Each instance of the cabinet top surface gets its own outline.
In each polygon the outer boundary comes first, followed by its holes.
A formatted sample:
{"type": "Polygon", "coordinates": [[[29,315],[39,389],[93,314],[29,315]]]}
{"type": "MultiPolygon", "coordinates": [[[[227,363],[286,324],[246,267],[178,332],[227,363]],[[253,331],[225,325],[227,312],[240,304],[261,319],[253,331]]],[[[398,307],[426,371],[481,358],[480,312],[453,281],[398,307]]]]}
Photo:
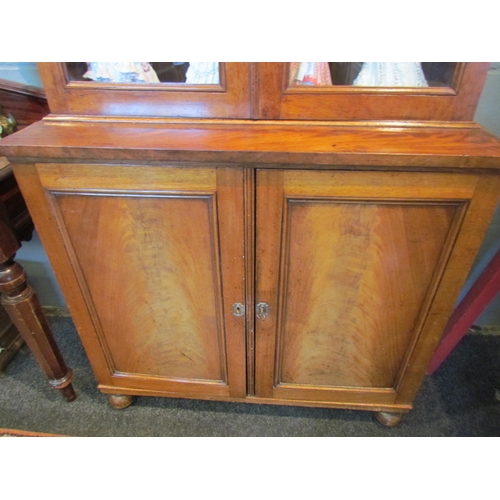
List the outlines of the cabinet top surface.
{"type": "Polygon", "coordinates": [[[42,161],[56,160],[118,162],[206,162],[251,164],[330,165],[354,165],[426,167],[500,168],[500,140],[476,124],[465,124],[441,127],[400,123],[354,124],[309,124],[244,121],[220,121],[164,123],[152,120],[141,123],[115,120],[91,121],[67,121],[53,118],[44,120],[2,140],[0,144],[0,153],[12,160],[19,158],[36,158],[42,161]]]}

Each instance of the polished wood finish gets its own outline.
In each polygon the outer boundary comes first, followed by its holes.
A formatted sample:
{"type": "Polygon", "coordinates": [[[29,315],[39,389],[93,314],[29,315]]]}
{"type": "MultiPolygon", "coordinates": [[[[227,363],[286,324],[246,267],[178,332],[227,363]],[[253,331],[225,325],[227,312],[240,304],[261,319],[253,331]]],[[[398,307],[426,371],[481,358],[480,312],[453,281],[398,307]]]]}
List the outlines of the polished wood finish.
{"type": "Polygon", "coordinates": [[[27,285],[24,269],[17,263],[11,259],[3,261],[3,256],[0,265],[0,291],[2,295],[2,304],[38,362],[49,379],[50,385],[56,389],[60,390],[64,397],[70,402],[77,398],[72,385],[73,373],[71,369],[67,367],[55,341],[51,330],[44,315],[38,299],[31,286],[27,285]]]}
{"type": "Polygon", "coordinates": [[[111,170],[100,166],[50,164],[39,167],[41,181],[51,200],[51,211],[62,232],[63,240],[89,310],[95,333],[102,347],[102,361],[97,376],[105,380],[112,376],[116,386],[140,383],[149,378],[153,386],[162,385],[166,390],[179,391],[185,385],[192,394],[204,393],[223,396],[243,396],[246,392],[245,365],[245,318],[232,315],[232,304],[244,301],[242,171],[227,169],[136,167],[117,167],[111,170]]]}
{"type": "Polygon", "coordinates": [[[407,122],[387,123],[347,123],[336,126],[331,123],[292,123],[241,121],[231,122],[215,120],[206,122],[147,120],[140,121],[101,119],[65,120],[58,117],[53,119],[47,118],[2,141],[2,153],[19,161],[33,158],[45,161],[66,159],[72,160],[129,164],[135,162],[198,162],[198,164],[261,165],[272,168],[292,167],[303,169],[307,165],[326,169],[366,167],[380,170],[454,168],[460,169],[473,168],[483,169],[497,168],[500,146],[497,138],[479,126],[472,124],[412,124],[407,122]]]}
{"type": "Polygon", "coordinates": [[[243,194],[244,202],[244,213],[245,245],[244,250],[245,262],[245,284],[246,308],[247,314],[245,314],[246,322],[245,333],[246,331],[246,352],[247,356],[246,360],[247,374],[247,395],[251,396],[255,396],[255,316],[253,312],[256,306],[255,295],[255,267],[253,263],[255,262],[255,192],[254,169],[246,167],[244,170],[244,190],[243,194]]]}
{"type": "Polygon", "coordinates": [[[45,93],[42,89],[2,79],[0,79],[0,103],[5,113],[9,113],[15,117],[19,131],[20,130],[41,119],[49,113],[49,109],[45,93]]]}
{"type": "Polygon", "coordinates": [[[468,200],[475,196],[478,177],[467,175],[349,172],[280,171],[260,170],[257,179],[257,299],[269,304],[271,312],[265,320],[256,323],[257,343],[257,396],[305,399],[336,400],[350,392],[353,401],[366,401],[375,395],[386,402],[397,402],[399,382],[416,340],[420,335],[432,300],[439,300],[436,290],[465,214],[468,200]]]}
{"type": "Polygon", "coordinates": [[[467,209],[457,237],[437,289],[427,317],[421,331],[426,333],[419,336],[405,369],[404,375],[398,383],[398,403],[407,403],[413,401],[419,387],[411,381],[421,380],[441,337],[468,275],[498,203],[500,191],[500,176],[496,174],[490,175],[483,173],[477,180],[473,197],[467,204],[467,209]]]}
{"type": "Polygon", "coordinates": [[[0,345],[3,349],[0,353],[0,368],[4,368],[7,363],[22,345],[24,340],[49,379],[49,384],[60,391],[68,401],[72,401],[77,397],[71,384],[73,373],[67,366],[61,354],[45,317],[38,299],[31,286],[27,285],[25,272],[20,264],[14,261],[15,254],[21,247],[20,240],[30,240],[34,228],[21,193],[8,163],[4,158],[0,158],[0,291],[2,295],[2,303],[0,345]]]}
{"type": "MultiPolygon", "coordinates": [[[[33,209],[45,245],[55,267],[103,392],[136,394],[240,400],[256,386],[253,401],[327,405],[389,411],[410,408],[425,371],[424,360],[429,360],[457,294],[497,201],[498,175],[485,173],[462,153],[478,143],[470,140],[448,152],[449,169],[432,166],[403,172],[398,155],[386,155],[374,171],[332,165],[326,170],[275,163],[277,152],[255,152],[270,168],[258,170],[254,203],[255,174],[252,154],[240,151],[240,162],[232,167],[167,164],[126,166],[44,162],[15,166],[19,180],[33,209]],[[202,262],[215,262],[210,249],[237,245],[219,276],[240,282],[239,293],[221,303],[226,321],[239,322],[241,331],[222,356],[220,330],[181,320],[183,307],[214,309],[223,289],[214,284],[213,263],[204,279],[196,269],[196,263],[182,255],[191,218],[196,222],[196,234],[209,239],[191,242],[202,262]],[[232,208],[217,198],[219,224],[238,225],[222,245],[209,236],[210,197],[217,193],[217,172],[226,172],[232,208]],[[267,321],[247,320],[245,361],[245,319],[231,316],[232,303],[245,303],[265,302],[271,306],[267,321]],[[162,306],[170,300],[180,317],[173,320],[184,336],[171,339],[174,352],[162,353],[163,333],[170,321],[162,306]],[[257,293],[253,294],[252,262],[243,269],[244,246],[253,248],[253,226],[256,231],[257,293]],[[239,369],[234,392],[223,382],[221,358],[239,369]],[[448,272],[455,242],[465,241],[461,265],[448,272]],[[201,364],[193,364],[183,356],[181,346],[193,350],[201,364]],[[328,286],[328,277],[344,283],[342,293],[328,286]],[[179,285],[179,273],[188,268],[193,275],[179,285]],[[314,339],[305,332],[323,329],[325,336],[314,339]],[[197,283],[209,305],[199,305],[197,283]],[[334,304],[322,315],[319,303],[334,304]],[[122,300],[110,304],[108,297],[119,294],[122,300]],[[252,321],[256,322],[257,339],[254,347],[252,321]],[[169,227],[176,239],[163,238],[169,227]],[[257,219],[253,222],[253,204],[257,205],[257,219]],[[159,255],[164,256],[167,267],[163,268],[159,255]],[[335,367],[319,371],[325,363],[335,367]],[[234,265],[240,261],[240,278],[234,265]],[[448,286],[439,286],[448,275],[448,286]],[[335,259],[323,259],[326,251],[335,259]],[[346,344],[348,357],[340,350],[346,344]],[[191,278],[195,287],[188,293],[191,278]],[[387,166],[390,157],[396,165],[387,166]],[[244,285],[245,272],[250,282],[244,285]]],[[[39,144],[37,154],[61,155],[63,161],[71,148],[39,144]]],[[[492,165],[499,150],[490,135],[481,136],[490,142],[481,160],[492,165]]],[[[459,127],[448,129],[463,138],[478,135],[481,129],[459,127]]],[[[81,124],[66,125],[65,140],[75,140],[81,124]]],[[[422,133],[431,135],[432,130],[409,126],[406,139],[422,133]]],[[[354,142],[359,141],[356,132],[367,137],[367,127],[350,126],[354,142]]],[[[122,151],[133,158],[142,152],[124,142],[122,151]]],[[[86,146],[86,156],[92,158],[102,148],[86,146]]],[[[263,139],[276,125],[258,127],[263,139]]],[[[375,152],[366,151],[358,156],[374,162],[375,152]]],[[[152,129],[154,137],[160,129],[169,136],[172,125],[152,129]]],[[[444,156],[444,144],[426,145],[444,156]]],[[[157,154],[176,157],[177,152],[166,149],[157,154]]],[[[59,130],[58,121],[42,126],[59,130]]],[[[386,144],[395,132],[386,130],[386,144]]],[[[392,150],[402,147],[402,141],[392,145],[392,150]]],[[[326,137],[330,129],[325,125],[321,129],[326,137]]],[[[7,148],[30,148],[11,144],[7,148]]],[[[374,137],[385,134],[377,128],[374,137]]],[[[413,158],[424,160],[416,151],[413,158]]]]}
{"type": "Polygon", "coordinates": [[[24,344],[22,337],[11,320],[10,317],[2,306],[0,309],[0,371],[3,371],[10,361],[24,344]]]}
{"type": "MultiPolygon", "coordinates": [[[[409,410],[494,211],[500,192],[500,141],[469,120],[487,66],[464,64],[452,88],[422,93],[428,102],[417,118],[406,111],[422,97],[406,92],[393,92],[407,101],[388,101],[389,116],[378,115],[383,104],[373,104],[363,122],[354,110],[335,123],[331,115],[316,117],[314,109],[326,96],[341,99],[342,93],[293,93],[303,114],[291,120],[281,102],[281,64],[269,63],[270,78],[263,87],[261,66],[245,65],[250,76],[249,108],[255,117],[264,109],[274,109],[267,120],[206,118],[134,116],[144,101],[163,94],[152,88],[125,92],[129,105],[115,96],[119,89],[94,86],[79,108],[67,107],[82,87],[61,81],[60,66],[43,68],[52,115],[6,140],[0,147],[15,163],[15,172],[65,296],[102,391],[112,397],[142,395],[373,410],[386,426],[399,421],[402,413],[409,410]],[[125,116],[112,116],[102,102],[115,103],[125,116]]],[[[370,94],[384,101],[381,91],[370,94]]]]}
{"type": "MultiPolygon", "coordinates": [[[[21,241],[30,241],[34,227],[24,200],[7,159],[0,156],[0,290],[2,297],[0,344],[0,369],[3,369],[25,341],[49,380],[49,384],[60,391],[67,401],[76,400],[76,394],[72,386],[73,372],[67,365],[57,345],[33,288],[27,284],[25,272],[21,265],[14,260],[16,252],[21,248],[21,241]]],[[[43,90],[9,81],[0,80],[0,101],[5,111],[15,115],[18,128],[23,128],[44,117],[49,111],[43,90]]]]}
{"type": "MultiPolygon", "coordinates": [[[[256,365],[253,369],[252,329],[247,327],[247,364],[246,368],[243,329],[228,355],[228,362],[239,351],[239,390],[233,393],[218,390],[218,384],[189,381],[189,376],[200,377],[200,373],[182,372],[183,382],[169,379],[171,365],[156,359],[147,337],[136,335],[150,319],[140,313],[141,308],[153,308],[158,325],[168,325],[169,308],[163,309],[153,290],[168,298],[168,284],[185,266],[175,242],[162,237],[168,225],[179,242],[186,240],[184,225],[189,226],[182,207],[187,202],[198,227],[196,232],[201,239],[208,224],[203,197],[217,189],[214,167],[136,166],[40,163],[36,166],[18,165],[18,177],[30,200],[36,207],[50,256],[58,248],[54,267],[63,273],[63,291],[77,311],[72,312],[81,332],[92,332],[83,337],[103,392],[115,393],[119,387],[128,394],[160,394],[237,401],[245,398],[245,373],[255,373],[257,402],[280,401],[372,409],[408,409],[422,379],[409,364],[421,339],[430,335],[424,329],[433,301],[443,312],[433,313],[432,322],[446,320],[468,269],[452,271],[455,285],[436,294],[455,242],[459,240],[466,220],[473,220],[478,229],[467,228],[466,245],[478,247],[497,198],[498,176],[491,174],[483,181],[476,168],[457,172],[404,172],[308,170],[273,168],[258,170],[256,200],[252,202],[254,169],[221,169],[232,174],[232,198],[237,205],[222,212],[234,216],[229,228],[239,220],[239,230],[229,229],[225,245],[240,245],[227,260],[227,276],[234,276],[233,266],[240,261],[240,294],[225,302],[228,310],[245,295],[243,281],[243,241],[252,248],[251,214],[243,230],[245,194],[248,214],[257,203],[256,302],[267,301],[272,308],[267,321],[257,320],[256,365]],[[312,356],[321,364],[332,358],[337,366],[314,380],[294,368],[312,356]],[[325,341],[331,355],[343,342],[350,346],[351,358],[325,356],[325,341]],[[309,344],[307,332],[319,327],[334,332],[309,344]],[[281,299],[282,349],[277,351],[277,301],[281,299]],[[328,275],[335,282],[345,280],[336,300],[328,285],[328,275]],[[323,314],[319,304],[339,301],[338,310],[326,308],[323,314]],[[279,366],[292,373],[292,379],[279,380],[279,366]],[[137,349],[149,358],[140,365],[133,358],[137,349]],[[327,248],[338,267],[322,258],[327,248]],[[121,363],[133,363],[128,368],[114,366],[115,358],[121,363]],[[118,293],[122,299],[116,305],[109,299],[118,293]],[[171,255],[161,264],[156,254],[171,255]],[[468,211],[485,204],[486,212],[468,211]],[[265,263],[267,253],[275,253],[272,262],[265,263]],[[364,361],[363,371],[351,368],[364,361]],[[151,275],[148,262],[156,262],[151,275]],[[363,295],[375,298],[366,304],[363,295]],[[338,328],[329,327],[331,317],[338,328]],[[138,315],[146,322],[135,323],[138,315]]],[[[195,238],[187,255],[196,256],[211,263],[208,243],[197,244],[195,238]]],[[[220,295],[209,276],[199,284],[210,302],[220,295]]],[[[220,352],[219,337],[203,327],[211,340],[198,353],[220,352]]],[[[184,359],[174,343],[166,353],[182,371],[193,365],[177,364],[184,359]]],[[[429,360],[438,337],[433,337],[424,347],[429,360]]],[[[195,261],[189,260],[187,277],[197,274],[195,261]]],[[[243,326],[246,320],[229,315],[225,318],[243,326]]],[[[162,330],[156,330],[156,345],[162,345],[162,330]]],[[[191,335],[201,329],[188,323],[191,335]]],[[[182,310],[183,298],[174,306],[182,310]]],[[[251,263],[246,275],[253,276],[251,263]]]]}
{"type": "Polygon", "coordinates": [[[259,99],[259,118],[295,120],[308,119],[331,120],[451,120],[472,121],[490,63],[459,63],[451,87],[407,88],[373,88],[344,86],[322,87],[288,87],[288,63],[258,63],[259,99]]]}
{"type": "MultiPolygon", "coordinates": [[[[16,253],[20,246],[20,240],[30,240],[34,228],[9,164],[6,158],[0,157],[0,250],[3,260],[7,260],[16,253]]],[[[13,323],[5,308],[1,305],[0,310],[0,371],[4,369],[13,357],[17,353],[24,343],[21,335],[13,323]]]]}
{"type": "Polygon", "coordinates": [[[38,67],[47,95],[48,102],[52,113],[71,115],[94,115],[172,117],[213,118],[251,118],[253,108],[251,92],[252,84],[252,66],[247,63],[221,63],[221,85],[202,85],[190,86],[183,84],[113,84],[93,82],[70,81],[64,63],[39,63],[38,67]]]}
{"type": "Polygon", "coordinates": [[[11,167],[6,159],[0,157],[0,210],[6,225],[16,237],[18,241],[31,241],[34,226],[23,197],[13,174],[11,167]]]}

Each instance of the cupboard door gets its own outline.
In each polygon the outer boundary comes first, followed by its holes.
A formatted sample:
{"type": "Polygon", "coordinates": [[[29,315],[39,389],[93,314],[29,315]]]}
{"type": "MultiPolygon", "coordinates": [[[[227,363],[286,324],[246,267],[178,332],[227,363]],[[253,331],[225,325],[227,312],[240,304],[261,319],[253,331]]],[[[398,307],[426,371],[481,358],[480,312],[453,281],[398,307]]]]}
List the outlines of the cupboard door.
{"type": "Polygon", "coordinates": [[[464,121],[473,120],[474,114],[490,63],[421,63],[427,79],[426,86],[395,86],[391,83],[370,86],[365,84],[353,86],[353,81],[363,64],[397,65],[410,63],[258,63],[258,117],[266,119],[305,120],[344,120],[457,120],[464,121]],[[313,64],[322,68],[317,76],[318,79],[300,84],[293,79],[294,69],[296,64],[305,65],[313,64]]]}
{"type": "MultiPolygon", "coordinates": [[[[411,404],[411,398],[401,402],[397,392],[407,383],[406,374],[420,342],[445,324],[447,312],[452,308],[461,284],[448,278],[447,287],[442,282],[451,252],[476,188],[477,178],[471,175],[411,173],[324,171],[261,171],[257,175],[257,229],[256,302],[269,304],[269,315],[256,318],[256,395],[260,397],[359,405],[411,404]]],[[[412,391],[422,382],[424,366],[418,374],[412,374],[412,391]]]]}
{"type": "MultiPolygon", "coordinates": [[[[140,390],[189,397],[243,397],[246,390],[244,318],[233,315],[233,303],[244,303],[242,171],[235,169],[100,166],[80,165],[46,165],[40,167],[40,178],[50,200],[80,291],[75,301],[84,299],[93,329],[83,328],[81,332],[102,389],[110,393],[114,387],[140,394],[140,390]]],[[[76,292],[69,290],[67,299],[70,307],[76,292]]],[[[85,318],[77,316],[74,322],[89,325],[85,318]]]]}
{"type": "MultiPolygon", "coordinates": [[[[253,109],[251,90],[252,71],[250,63],[219,63],[217,79],[212,83],[191,83],[174,82],[167,76],[166,81],[154,83],[109,81],[105,78],[95,82],[83,75],[88,69],[87,63],[62,63],[37,63],[52,114],[96,115],[146,117],[191,118],[251,118],[253,109]]],[[[174,63],[151,63],[163,68],[174,63]]],[[[113,65],[121,63],[88,63],[93,64],[113,65]]],[[[112,77],[112,73],[106,76],[112,77]]]]}

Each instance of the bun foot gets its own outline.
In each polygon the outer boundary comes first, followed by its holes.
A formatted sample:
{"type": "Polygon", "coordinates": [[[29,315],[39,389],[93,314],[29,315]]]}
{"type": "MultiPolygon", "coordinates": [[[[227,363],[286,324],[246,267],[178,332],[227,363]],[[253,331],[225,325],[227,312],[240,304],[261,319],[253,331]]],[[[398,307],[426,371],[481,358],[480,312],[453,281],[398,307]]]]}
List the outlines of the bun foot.
{"type": "Polygon", "coordinates": [[[393,412],[377,412],[376,417],[379,422],[385,426],[389,427],[393,427],[398,425],[402,418],[403,413],[393,412]]]}
{"type": "Polygon", "coordinates": [[[126,395],[108,395],[109,402],[111,406],[115,409],[123,409],[131,405],[133,400],[132,396],[126,395]]]}

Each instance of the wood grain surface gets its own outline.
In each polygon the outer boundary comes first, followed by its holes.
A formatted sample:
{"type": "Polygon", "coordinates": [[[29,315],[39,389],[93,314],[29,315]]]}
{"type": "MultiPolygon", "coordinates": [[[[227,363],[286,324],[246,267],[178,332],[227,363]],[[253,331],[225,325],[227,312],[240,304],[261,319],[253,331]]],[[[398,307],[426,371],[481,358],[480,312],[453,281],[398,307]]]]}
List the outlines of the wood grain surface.
{"type": "Polygon", "coordinates": [[[277,384],[307,384],[316,386],[392,387],[414,329],[458,205],[359,203],[344,203],[337,201],[291,200],[287,202],[282,253],[283,287],[281,306],[283,316],[279,336],[277,384]]]}
{"type": "Polygon", "coordinates": [[[407,123],[348,124],[344,125],[307,123],[300,125],[295,122],[287,124],[278,123],[244,122],[231,123],[218,121],[181,123],[113,121],[56,121],[39,122],[2,140],[0,144],[0,153],[8,157],[13,163],[20,158],[29,158],[67,160],[78,159],[114,163],[133,163],[177,161],[185,162],[258,164],[281,168],[285,165],[295,165],[299,168],[329,168],[367,166],[375,169],[444,168],[500,168],[500,145],[497,138],[478,126],[470,124],[455,126],[444,124],[440,127],[427,124],[412,126],[407,123]]]}
{"type": "Polygon", "coordinates": [[[90,314],[111,373],[116,380],[156,378],[153,388],[160,378],[177,386],[192,382],[195,386],[221,384],[227,389],[215,389],[216,393],[237,396],[246,391],[244,318],[234,318],[231,309],[233,302],[244,302],[242,173],[233,170],[157,168],[149,167],[108,169],[101,166],[79,166],[47,165],[40,167],[42,183],[51,195],[53,210],[90,314]],[[231,262],[232,274],[221,272],[231,262]],[[221,209],[228,214],[221,222],[219,214],[221,209]],[[227,346],[231,346],[232,358],[228,361],[227,346]]]}
{"type": "Polygon", "coordinates": [[[221,85],[198,85],[188,86],[184,84],[160,85],[107,83],[95,82],[71,82],[66,72],[65,63],[39,63],[38,68],[46,92],[51,113],[60,113],[68,115],[98,115],[125,116],[231,118],[250,118],[252,113],[251,78],[252,65],[248,63],[222,63],[220,71],[221,77],[221,85]]]}
{"type": "Polygon", "coordinates": [[[18,131],[37,121],[49,114],[49,109],[43,89],[14,82],[8,80],[0,79],[0,105],[3,109],[4,113],[9,113],[13,115],[18,125],[18,131]]]}
{"type": "Polygon", "coordinates": [[[314,87],[303,86],[287,87],[288,63],[257,63],[259,87],[259,118],[294,120],[308,119],[323,120],[454,120],[473,121],[474,114],[489,67],[489,63],[458,63],[458,67],[451,87],[405,88],[373,88],[346,86],[314,87]]]}
{"type": "Polygon", "coordinates": [[[201,197],[98,195],[90,196],[58,195],[56,199],[73,248],[98,317],[116,371],[124,373],[137,373],[169,377],[226,381],[225,354],[220,313],[220,285],[218,251],[213,245],[216,240],[214,232],[214,201],[212,196],[201,197]]]}
{"type": "MultiPolygon", "coordinates": [[[[278,171],[259,170],[257,176],[257,234],[256,301],[266,301],[270,307],[269,317],[256,323],[256,396],[337,401],[350,395],[353,401],[394,400],[400,378],[419,335],[468,205],[468,200],[474,196],[478,178],[472,175],[419,174],[375,172],[278,171]]],[[[446,299],[452,305],[455,298],[444,292],[446,299]]]]}
{"type": "Polygon", "coordinates": [[[224,63],[221,85],[209,88],[69,82],[62,62],[40,67],[53,115],[1,141],[0,154],[8,155],[97,377],[100,390],[115,400],[130,402],[130,395],[142,395],[365,409],[398,414],[409,410],[500,197],[500,140],[471,121],[488,67],[485,63],[459,64],[449,87],[422,89],[287,89],[284,63],[224,63]],[[255,314],[258,303],[268,304],[267,317],[255,314]],[[235,303],[247,308],[241,316],[232,313],[235,303]]]}

